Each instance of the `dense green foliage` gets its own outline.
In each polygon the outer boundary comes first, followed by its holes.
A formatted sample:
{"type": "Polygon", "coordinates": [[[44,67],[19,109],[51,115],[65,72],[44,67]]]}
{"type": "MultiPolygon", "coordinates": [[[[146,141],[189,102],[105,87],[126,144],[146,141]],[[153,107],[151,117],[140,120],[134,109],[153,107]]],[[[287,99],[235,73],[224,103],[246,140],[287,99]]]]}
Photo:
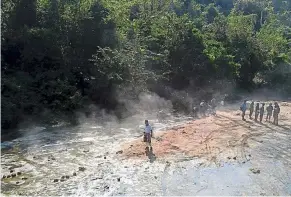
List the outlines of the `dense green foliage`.
{"type": "Polygon", "coordinates": [[[291,35],[291,1],[284,0],[182,0],[82,0],[8,0],[1,1],[2,23],[1,82],[2,102],[1,109],[2,117],[1,124],[4,129],[13,128],[26,117],[37,116],[41,119],[46,118],[50,114],[56,117],[59,113],[71,118],[74,111],[83,109],[90,103],[98,104],[105,108],[114,110],[119,104],[116,95],[116,90],[131,86],[133,91],[149,89],[163,95],[157,87],[166,86],[180,90],[191,86],[203,88],[211,82],[226,80],[234,82],[238,87],[248,89],[263,85],[268,87],[279,88],[286,93],[291,93],[291,69],[289,64],[291,57],[290,43],[291,35]]]}

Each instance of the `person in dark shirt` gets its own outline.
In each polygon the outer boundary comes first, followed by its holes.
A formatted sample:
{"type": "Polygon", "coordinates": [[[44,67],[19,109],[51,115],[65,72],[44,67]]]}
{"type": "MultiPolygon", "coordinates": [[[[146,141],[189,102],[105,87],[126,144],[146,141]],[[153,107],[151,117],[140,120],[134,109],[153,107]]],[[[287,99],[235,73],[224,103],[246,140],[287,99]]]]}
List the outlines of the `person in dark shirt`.
{"type": "Polygon", "coordinates": [[[249,118],[252,119],[252,115],[254,111],[254,101],[252,101],[250,105],[250,108],[249,111],[250,109],[249,118]]]}
{"type": "Polygon", "coordinates": [[[260,109],[259,104],[260,103],[257,103],[255,109],[255,121],[257,121],[260,109]]]}
{"type": "Polygon", "coordinates": [[[272,115],[273,109],[272,103],[270,103],[268,107],[266,109],[267,112],[266,121],[269,121],[270,123],[270,119],[272,115]]]}
{"type": "Polygon", "coordinates": [[[280,108],[277,102],[275,102],[274,107],[273,118],[274,116],[274,122],[272,122],[276,125],[278,125],[278,116],[280,112],[280,108]]]}

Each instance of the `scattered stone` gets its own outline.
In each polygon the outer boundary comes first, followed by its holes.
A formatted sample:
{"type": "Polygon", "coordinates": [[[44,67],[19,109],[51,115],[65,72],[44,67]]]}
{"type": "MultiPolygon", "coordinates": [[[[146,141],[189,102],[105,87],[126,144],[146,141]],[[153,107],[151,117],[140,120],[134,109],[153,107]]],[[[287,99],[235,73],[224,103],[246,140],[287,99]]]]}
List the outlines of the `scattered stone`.
{"type": "Polygon", "coordinates": [[[255,174],[260,174],[260,171],[261,170],[252,168],[249,170],[255,174]]]}
{"type": "Polygon", "coordinates": [[[14,173],[11,174],[12,177],[16,177],[16,174],[14,173]]]}
{"type": "Polygon", "coordinates": [[[123,152],[124,151],[120,150],[115,153],[117,154],[122,154],[123,152]]]}
{"type": "Polygon", "coordinates": [[[245,162],[246,161],[241,162],[244,164],[245,162]]]}
{"type": "Polygon", "coordinates": [[[59,180],[58,179],[54,179],[53,182],[58,182],[59,180]]]}
{"type": "Polygon", "coordinates": [[[106,159],[106,156],[104,156],[104,159],[106,159]]]}
{"type": "Polygon", "coordinates": [[[237,157],[233,157],[233,158],[235,161],[237,157]]]}
{"type": "Polygon", "coordinates": [[[7,175],[7,178],[11,178],[11,175],[7,175]]]}
{"type": "Polygon", "coordinates": [[[52,160],[56,160],[55,157],[51,156],[50,159],[52,160]]]}
{"type": "Polygon", "coordinates": [[[86,168],[84,167],[79,167],[79,171],[85,171],[86,168]]]}
{"type": "Polygon", "coordinates": [[[19,184],[21,182],[17,181],[16,180],[16,184],[19,184]]]}
{"type": "Polygon", "coordinates": [[[66,180],[64,179],[59,180],[62,182],[63,182],[66,180]]]}
{"type": "Polygon", "coordinates": [[[154,176],[155,179],[157,179],[157,176],[154,176]]]}
{"type": "Polygon", "coordinates": [[[124,168],[128,168],[128,166],[124,166],[124,168]]]}
{"type": "Polygon", "coordinates": [[[132,145],[130,145],[130,148],[134,146],[132,145]]]}
{"type": "Polygon", "coordinates": [[[251,157],[251,154],[249,154],[249,157],[251,157]]]}
{"type": "Polygon", "coordinates": [[[119,183],[121,179],[119,178],[117,178],[117,180],[119,183]]]}
{"type": "Polygon", "coordinates": [[[230,160],[231,158],[232,157],[228,157],[226,158],[230,160]]]}
{"type": "Polygon", "coordinates": [[[89,150],[83,150],[84,154],[85,153],[89,152],[89,150]]]}
{"type": "Polygon", "coordinates": [[[104,190],[109,190],[109,186],[107,184],[105,187],[104,185],[104,190]]]}
{"type": "Polygon", "coordinates": [[[10,170],[10,173],[13,173],[14,171],[15,170],[10,170]]]}
{"type": "Polygon", "coordinates": [[[6,177],[6,175],[3,175],[2,178],[5,179],[6,177]]]}
{"type": "Polygon", "coordinates": [[[71,178],[67,175],[64,177],[67,179],[71,178]]]}
{"type": "Polygon", "coordinates": [[[76,171],[75,173],[74,171],[73,176],[77,176],[76,171]]]}
{"type": "Polygon", "coordinates": [[[29,178],[25,177],[20,178],[23,180],[27,180],[29,178]]]}
{"type": "Polygon", "coordinates": [[[37,157],[35,156],[33,156],[33,159],[37,159],[37,157]]]}
{"type": "Polygon", "coordinates": [[[21,175],[22,173],[21,172],[17,172],[17,175],[21,175]]]}
{"type": "Polygon", "coordinates": [[[61,179],[65,179],[65,176],[62,176],[61,179]]]}

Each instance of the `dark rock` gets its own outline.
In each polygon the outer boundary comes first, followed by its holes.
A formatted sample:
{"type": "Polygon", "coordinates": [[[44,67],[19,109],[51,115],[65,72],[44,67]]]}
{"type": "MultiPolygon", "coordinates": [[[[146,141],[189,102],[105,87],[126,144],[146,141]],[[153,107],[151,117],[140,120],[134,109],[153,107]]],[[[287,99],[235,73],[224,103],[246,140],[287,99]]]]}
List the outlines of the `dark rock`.
{"type": "Polygon", "coordinates": [[[153,177],[156,179],[159,177],[155,176],[153,177]]]}
{"type": "Polygon", "coordinates": [[[29,178],[25,177],[20,178],[23,180],[27,180],[29,178]]]}
{"type": "Polygon", "coordinates": [[[7,175],[7,178],[11,178],[11,175],[7,175]]]}
{"type": "Polygon", "coordinates": [[[66,180],[64,179],[59,180],[62,182],[63,182],[66,180]]]}
{"type": "Polygon", "coordinates": [[[74,171],[73,176],[77,176],[76,171],[75,173],[74,171]]]}
{"type": "Polygon", "coordinates": [[[124,151],[120,150],[115,153],[117,154],[122,154],[123,152],[124,151]]]}
{"type": "Polygon", "coordinates": [[[105,185],[107,186],[104,186],[104,190],[109,190],[109,186],[105,185]]]}
{"type": "Polygon", "coordinates": [[[5,179],[6,177],[6,175],[3,175],[2,178],[5,179]]]}
{"type": "Polygon", "coordinates": [[[89,152],[89,150],[83,150],[84,154],[85,153],[89,152]]]}
{"type": "Polygon", "coordinates": [[[79,167],[79,171],[85,171],[86,168],[84,167],[79,167]]]}
{"type": "Polygon", "coordinates": [[[236,158],[238,157],[233,157],[234,160],[238,159],[236,158]]]}
{"type": "Polygon", "coordinates": [[[13,173],[14,171],[15,170],[10,170],[10,173],[13,173]]]}
{"type": "Polygon", "coordinates": [[[260,174],[260,171],[261,170],[252,168],[249,170],[255,174],[260,174]]]}
{"type": "Polygon", "coordinates": [[[117,181],[120,182],[120,178],[117,178],[117,181]]]}
{"type": "Polygon", "coordinates": [[[104,159],[106,159],[106,156],[104,156],[104,159]]]}
{"type": "Polygon", "coordinates": [[[231,158],[232,157],[228,157],[226,158],[230,160],[231,158]]]}
{"type": "Polygon", "coordinates": [[[37,157],[35,156],[33,156],[33,159],[37,159],[37,157]]]}
{"type": "Polygon", "coordinates": [[[21,182],[17,181],[16,180],[16,184],[19,184],[21,182]]]}
{"type": "Polygon", "coordinates": [[[251,154],[249,154],[249,157],[251,157],[251,154]]]}
{"type": "Polygon", "coordinates": [[[67,180],[68,179],[71,178],[67,175],[65,176],[67,180]]]}
{"type": "Polygon", "coordinates": [[[52,156],[49,158],[52,160],[57,160],[52,156]]]}
{"type": "Polygon", "coordinates": [[[17,172],[17,175],[21,175],[22,173],[21,172],[17,172]]]}
{"type": "Polygon", "coordinates": [[[62,176],[61,179],[65,179],[65,176],[62,176]]]}
{"type": "Polygon", "coordinates": [[[16,174],[14,173],[11,174],[12,177],[16,177],[16,174]]]}
{"type": "Polygon", "coordinates": [[[58,182],[59,180],[58,179],[54,179],[53,183],[54,182],[58,182]]]}

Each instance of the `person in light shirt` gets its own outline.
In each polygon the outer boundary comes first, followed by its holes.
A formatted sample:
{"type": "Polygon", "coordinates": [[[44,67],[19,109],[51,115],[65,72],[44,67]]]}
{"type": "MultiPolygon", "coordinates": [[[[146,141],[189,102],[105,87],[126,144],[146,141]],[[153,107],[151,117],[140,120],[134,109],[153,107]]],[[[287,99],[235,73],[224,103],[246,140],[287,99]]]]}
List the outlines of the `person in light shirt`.
{"type": "Polygon", "coordinates": [[[151,138],[153,135],[152,127],[150,126],[148,120],[145,120],[145,128],[144,135],[145,133],[146,142],[147,142],[149,147],[151,147],[151,138]]]}

